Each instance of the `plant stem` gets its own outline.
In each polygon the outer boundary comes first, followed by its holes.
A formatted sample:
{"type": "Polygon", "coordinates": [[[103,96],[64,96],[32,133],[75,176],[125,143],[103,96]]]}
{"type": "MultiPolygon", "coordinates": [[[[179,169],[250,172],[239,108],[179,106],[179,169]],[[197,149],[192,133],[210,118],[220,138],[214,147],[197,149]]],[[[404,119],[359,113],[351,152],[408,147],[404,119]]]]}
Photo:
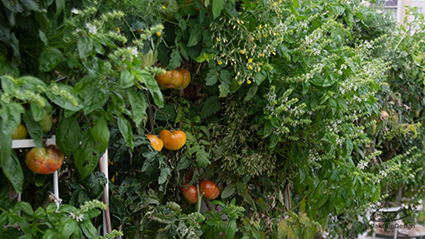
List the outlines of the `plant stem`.
{"type": "Polygon", "coordinates": [[[201,207],[201,202],[203,195],[200,194],[199,188],[199,184],[196,184],[197,198],[198,196],[197,207],[197,212],[200,213],[201,207]]]}
{"type": "MultiPolygon", "coordinates": [[[[151,104],[148,109],[148,118],[150,125],[150,132],[153,134],[155,134],[154,130],[154,126],[153,111],[153,107],[151,104]]],[[[147,91],[145,91],[145,93],[149,103],[150,105],[149,96],[149,95],[147,91]]]]}

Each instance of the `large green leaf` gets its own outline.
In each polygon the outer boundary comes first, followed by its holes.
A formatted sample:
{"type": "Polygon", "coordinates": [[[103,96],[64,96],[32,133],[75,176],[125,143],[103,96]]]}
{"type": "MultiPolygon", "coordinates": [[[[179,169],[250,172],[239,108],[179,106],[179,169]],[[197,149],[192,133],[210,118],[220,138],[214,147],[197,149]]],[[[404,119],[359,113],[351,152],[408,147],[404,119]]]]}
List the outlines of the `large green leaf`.
{"type": "Polygon", "coordinates": [[[77,45],[80,58],[85,58],[90,55],[93,49],[93,41],[90,37],[86,36],[86,37],[79,38],[78,41],[77,45]]]}
{"type": "Polygon", "coordinates": [[[84,105],[82,104],[81,103],[79,99],[75,94],[72,87],[68,86],[69,85],[57,84],[52,82],[52,83],[47,89],[46,94],[51,101],[56,104],[62,108],[72,111],[78,111],[82,109],[83,109],[84,105]]]}
{"type": "Polygon", "coordinates": [[[106,96],[104,92],[103,91],[99,89],[93,88],[88,91],[84,99],[84,114],[88,114],[101,107],[103,107],[102,106],[106,100],[106,96]]]}
{"type": "Polygon", "coordinates": [[[110,134],[108,126],[106,121],[105,118],[101,117],[96,121],[95,126],[90,129],[91,135],[93,139],[96,144],[97,149],[102,152],[106,150],[109,142],[110,134]]]}
{"type": "MultiPolygon", "coordinates": [[[[1,164],[3,172],[8,179],[9,179],[13,186],[14,190],[18,193],[22,193],[22,190],[24,181],[24,177],[21,165],[14,151],[11,151],[11,154],[7,157],[1,157],[1,164]]],[[[3,145],[1,145],[2,147],[2,152],[3,150],[3,145]]]]}
{"type": "Polygon", "coordinates": [[[96,167],[101,156],[101,153],[97,150],[95,142],[93,140],[91,134],[90,136],[90,131],[84,131],[82,134],[82,141],[81,145],[78,149],[74,156],[75,164],[81,175],[83,179],[89,175],[96,167]]]}
{"type": "Polygon", "coordinates": [[[136,91],[135,89],[131,88],[127,90],[127,96],[129,100],[132,109],[133,117],[135,123],[137,128],[142,123],[145,116],[146,115],[147,103],[144,96],[142,95],[144,91],[136,91]]]}
{"type": "Polygon", "coordinates": [[[213,0],[212,3],[212,9],[213,15],[213,19],[217,18],[220,14],[221,12],[224,8],[225,1],[223,0],[213,0]]]}
{"type": "Polygon", "coordinates": [[[63,55],[62,52],[55,48],[50,48],[45,50],[44,50],[41,55],[39,61],[39,65],[40,71],[47,72],[52,70],[60,63],[67,60],[66,59],[63,55]]]}
{"type": "Polygon", "coordinates": [[[56,143],[57,145],[64,154],[70,157],[74,152],[76,152],[79,146],[81,133],[79,125],[77,121],[74,117],[69,117],[61,120],[56,131],[56,143]]]}
{"type": "Polygon", "coordinates": [[[146,85],[146,86],[153,96],[154,102],[157,106],[162,108],[164,106],[164,102],[163,97],[161,90],[160,90],[157,82],[153,76],[148,72],[144,70],[136,70],[138,71],[133,71],[134,75],[135,75],[137,80],[142,83],[146,85]]]}
{"type": "Polygon", "coordinates": [[[134,147],[133,138],[133,134],[130,123],[129,122],[125,117],[121,115],[121,116],[118,117],[118,126],[121,133],[124,138],[127,145],[132,148],[134,147]]]}
{"type": "Polygon", "coordinates": [[[201,111],[201,118],[206,118],[216,113],[220,110],[221,106],[221,102],[219,101],[218,96],[211,96],[213,97],[209,97],[205,102],[201,111]]]}
{"type": "Polygon", "coordinates": [[[120,75],[120,79],[119,84],[121,88],[128,88],[134,85],[135,83],[135,75],[131,72],[128,70],[123,70],[125,71],[121,71],[120,75]]]}
{"type": "Polygon", "coordinates": [[[11,77],[11,76],[6,75],[0,77],[1,81],[1,86],[4,92],[10,94],[8,95],[13,95],[17,94],[15,92],[19,90],[16,80],[11,77]]]}

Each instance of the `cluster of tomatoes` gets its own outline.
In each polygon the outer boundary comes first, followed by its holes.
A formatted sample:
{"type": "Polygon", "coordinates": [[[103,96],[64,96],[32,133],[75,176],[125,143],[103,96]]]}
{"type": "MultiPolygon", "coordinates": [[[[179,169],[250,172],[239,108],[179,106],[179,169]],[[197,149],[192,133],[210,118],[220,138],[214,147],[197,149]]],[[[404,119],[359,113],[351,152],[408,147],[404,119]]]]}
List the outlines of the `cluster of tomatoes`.
{"type": "Polygon", "coordinates": [[[191,80],[191,76],[188,70],[184,69],[180,69],[182,70],[174,70],[168,71],[167,70],[165,74],[157,74],[155,78],[157,82],[161,85],[165,87],[174,89],[178,90],[182,90],[186,88],[189,84],[191,80]]]}
{"type": "MultiPolygon", "coordinates": [[[[199,184],[199,190],[200,196],[202,196],[210,200],[212,200],[216,199],[219,195],[220,191],[217,185],[211,181],[207,180],[202,180],[199,184]]],[[[188,203],[192,204],[197,202],[198,200],[197,190],[195,186],[194,185],[188,186],[187,182],[186,184],[185,183],[181,188],[181,190],[183,195],[186,199],[188,203]]]]}
{"type": "Polygon", "coordinates": [[[172,132],[168,130],[162,130],[159,134],[159,138],[155,135],[147,135],[147,136],[150,141],[153,148],[158,151],[161,151],[163,147],[164,147],[169,150],[173,150],[173,151],[181,149],[185,144],[186,142],[186,135],[183,131],[179,130],[178,130],[172,132]]]}

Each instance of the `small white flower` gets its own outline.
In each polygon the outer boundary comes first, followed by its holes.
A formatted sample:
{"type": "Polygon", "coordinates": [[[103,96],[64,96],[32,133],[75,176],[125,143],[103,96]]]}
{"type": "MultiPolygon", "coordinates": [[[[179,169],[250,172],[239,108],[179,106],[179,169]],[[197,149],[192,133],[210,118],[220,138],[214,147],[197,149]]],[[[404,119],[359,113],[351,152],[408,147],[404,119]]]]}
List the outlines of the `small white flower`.
{"type": "Polygon", "coordinates": [[[377,10],[377,13],[381,13],[381,10],[377,10]]]}
{"type": "Polygon", "coordinates": [[[80,222],[84,220],[84,216],[85,215],[81,214],[79,216],[74,219],[78,222],[80,222]]]}
{"type": "Polygon", "coordinates": [[[74,7],[71,11],[71,13],[75,14],[79,14],[79,10],[75,8],[74,7]]]}

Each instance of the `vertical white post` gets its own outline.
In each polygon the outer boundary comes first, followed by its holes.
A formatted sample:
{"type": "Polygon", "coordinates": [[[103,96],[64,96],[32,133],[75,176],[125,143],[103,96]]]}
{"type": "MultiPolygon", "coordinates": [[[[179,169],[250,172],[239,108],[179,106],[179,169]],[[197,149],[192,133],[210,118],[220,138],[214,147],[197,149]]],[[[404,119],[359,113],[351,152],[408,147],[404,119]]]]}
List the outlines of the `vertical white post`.
{"type": "Polygon", "coordinates": [[[108,158],[108,150],[107,148],[101,159],[101,170],[104,174],[107,180],[104,191],[103,201],[106,205],[106,210],[103,210],[103,216],[102,214],[103,224],[103,235],[105,236],[106,234],[111,232],[111,226],[110,217],[109,212],[110,214],[109,207],[109,184],[108,177],[109,179],[108,172],[108,163],[109,165],[108,158]]]}
{"type": "Polygon", "coordinates": [[[402,13],[402,0],[397,0],[397,20],[399,24],[403,24],[402,21],[404,19],[401,19],[402,13]]]}

